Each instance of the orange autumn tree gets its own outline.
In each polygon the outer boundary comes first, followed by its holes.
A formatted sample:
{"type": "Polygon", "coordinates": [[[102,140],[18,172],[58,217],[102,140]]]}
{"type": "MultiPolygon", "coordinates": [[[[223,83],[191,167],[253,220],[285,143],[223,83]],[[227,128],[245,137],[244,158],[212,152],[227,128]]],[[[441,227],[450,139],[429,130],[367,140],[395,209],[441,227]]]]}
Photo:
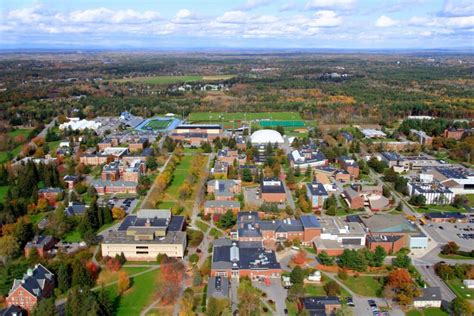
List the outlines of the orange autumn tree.
{"type": "Polygon", "coordinates": [[[158,279],[158,294],[162,304],[167,305],[175,303],[176,298],[180,296],[179,295],[180,287],[184,277],[184,266],[181,261],[174,258],[165,257],[162,261],[160,266],[161,272],[158,279]]]}
{"type": "Polygon", "coordinates": [[[300,265],[305,263],[306,261],[306,253],[304,251],[300,250],[292,259],[292,261],[296,264],[300,265]]]}
{"type": "Polygon", "coordinates": [[[389,274],[387,278],[387,282],[384,288],[384,296],[389,297],[393,297],[400,305],[407,306],[413,303],[413,298],[421,295],[421,291],[415,283],[406,269],[396,269],[389,274]]]}

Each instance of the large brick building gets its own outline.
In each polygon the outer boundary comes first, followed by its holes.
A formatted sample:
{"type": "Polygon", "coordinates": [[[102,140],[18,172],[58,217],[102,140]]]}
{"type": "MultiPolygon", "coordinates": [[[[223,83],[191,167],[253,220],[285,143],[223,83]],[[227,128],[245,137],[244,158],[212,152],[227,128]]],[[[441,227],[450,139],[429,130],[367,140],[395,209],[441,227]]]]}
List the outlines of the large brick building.
{"type": "Polygon", "coordinates": [[[277,243],[283,242],[286,240],[298,240],[304,244],[310,245],[316,237],[320,236],[321,230],[320,223],[316,216],[312,215],[304,215],[297,219],[288,218],[283,220],[264,220],[259,218],[259,213],[255,212],[239,212],[237,220],[237,230],[231,233],[232,237],[240,241],[244,241],[253,242],[257,241],[262,242],[266,248],[275,248],[277,243]]]}
{"type": "Polygon", "coordinates": [[[264,202],[273,203],[281,203],[286,202],[287,197],[286,196],[286,191],[282,181],[276,178],[265,178],[261,183],[260,187],[261,193],[261,198],[264,202]]]}
{"type": "Polygon", "coordinates": [[[359,176],[359,172],[360,172],[358,163],[352,158],[346,156],[342,156],[338,158],[338,163],[340,164],[341,168],[345,170],[354,178],[358,178],[359,176]]]}
{"type": "Polygon", "coordinates": [[[47,257],[48,251],[50,251],[54,247],[57,242],[56,238],[52,236],[36,235],[33,239],[26,244],[24,249],[25,257],[28,257],[33,249],[36,249],[40,257],[47,257]]]}
{"type": "Polygon", "coordinates": [[[175,140],[183,141],[191,144],[192,145],[199,145],[204,142],[211,142],[218,137],[222,138],[224,135],[222,126],[219,125],[207,124],[196,125],[192,124],[183,124],[178,126],[172,131],[171,138],[175,140]]]}
{"type": "Polygon", "coordinates": [[[41,299],[50,297],[52,295],[55,284],[54,278],[54,274],[52,273],[41,264],[37,264],[33,269],[28,269],[27,272],[22,279],[15,279],[13,285],[8,294],[6,301],[8,306],[14,305],[31,312],[32,310],[41,299]]]}
{"type": "Polygon", "coordinates": [[[213,241],[213,248],[210,277],[215,277],[219,276],[229,278],[249,277],[253,280],[260,278],[280,278],[282,271],[280,264],[277,261],[276,256],[274,251],[267,250],[263,247],[262,242],[242,242],[223,238],[213,241]]]}

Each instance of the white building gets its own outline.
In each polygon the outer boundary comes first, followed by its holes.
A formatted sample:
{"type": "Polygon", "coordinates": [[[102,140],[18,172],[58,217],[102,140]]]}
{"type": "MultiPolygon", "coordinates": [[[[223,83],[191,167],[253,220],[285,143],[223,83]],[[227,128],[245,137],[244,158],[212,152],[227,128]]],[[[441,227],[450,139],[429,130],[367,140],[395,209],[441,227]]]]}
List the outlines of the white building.
{"type": "Polygon", "coordinates": [[[466,288],[470,289],[474,289],[474,280],[472,279],[467,279],[463,280],[463,283],[466,288]]]}
{"type": "Polygon", "coordinates": [[[69,129],[69,128],[73,130],[85,130],[83,129],[97,130],[101,125],[101,123],[93,120],[88,120],[82,119],[84,120],[80,120],[77,118],[70,118],[68,122],[59,125],[59,129],[62,130],[69,129]]]}
{"type": "Polygon", "coordinates": [[[434,307],[438,308],[441,307],[441,291],[439,287],[428,287],[421,289],[423,293],[421,297],[417,297],[413,299],[413,304],[415,308],[421,308],[434,307]]]}
{"type": "Polygon", "coordinates": [[[445,205],[450,204],[453,202],[455,195],[452,191],[439,182],[426,182],[417,181],[413,182],[410,182],[407,184],[409,196],[423,195],[426,200],[426,204],[438,204],[445,205]]]}
{"type": "Polygon", "coordinates": [[[368,129],[361,128],[360,130],[365,137],[368,138],[385,138],[387,135],[385,133],[380,130],[373,129],[367,128],[368,129]]]}
{"type": "Polygon", "coordinates": [[[275,130],[263,129],[264,130],[259,130],[254,132],[250,137],[250,138],[252,145],[265,145],[269,143],[274,144],[276,144],[275,143],[279,145],[284,143],[284,140],[281,134],[275,130]]]}

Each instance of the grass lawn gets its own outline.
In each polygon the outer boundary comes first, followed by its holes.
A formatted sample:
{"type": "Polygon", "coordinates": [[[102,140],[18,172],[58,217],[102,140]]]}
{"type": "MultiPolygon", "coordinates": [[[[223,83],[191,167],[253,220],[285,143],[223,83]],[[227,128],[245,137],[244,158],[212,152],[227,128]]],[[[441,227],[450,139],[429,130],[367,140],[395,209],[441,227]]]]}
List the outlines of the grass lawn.
{"type": "Polygon", "coordinates": [[[196,225],[201,231],[205,232],[209,229],[209,225],[206,223],[202,221],[198,220],[196,220],[196,225]]]}
{"type": "Polygon", "coordinates": [[[0,186],[0,202],[3,202],[6,196],[9,186],[0,186]]]}
{"type": "Polygon", "coordinates": [[[474,194],[470,194],[466,195],[466,196],[468,200],[468,205],[472,207],[474,207],[474,194]]]}
{"type": "Polygon", "coordinates": [[[23,146],[24,145],[20,145],[18,146],[12,150],[11,151],[6,151],[0,152],[0,163],[3,163],[8,161],[9,159],[9,152],[12,154],[12,157],[16,157],[20,153],[23,146]]]}
{"type": "Polygon", "coordinates": [[[407,316],[447,316],[450,314],[439,308],[430,307],[430,308],[423,309],[421,310],[413,309],[407,312],[406,315],[407,316]]]}
{"type": "Polygon", "coordinates": [[[108,229],[112,226],[118,223],[119,221],[120,220],[116,220],[110,223],[106,224],[105,224],[97,230],[99,231],[97,232],[101,232],[104,231],[108,229]]]}
{"type": "Polygon", "coordinates": [[[451,205],[429,205],[425,207],[416,208],[417,212],[421,213],[438,212],[459,212],[461,213],[466,212],[466,208],[457,208],[451,205]]]}
{"type": "Polygon", "coordinates": [[[58,141],[47,142],[47,144],[50,150],[50,153],[55,153],[55,152],[59,146],[59,145],[61,141],[62,140],[58,140],[58,141]]]}
{"type": "MultiPolygon", "coordinates": [[[[118,272],[113,271],[106,269],[102,269],[97,279],[96,283],[99,287],[101,284],[107,284],[118,280],[118,272]]],[[[125,267],[127,266],[120,268],[120,271],[126,271],[129,276],[145,271],[149,269],[148,267],[125,267]]]]}
{"type": "Polygon", "coordinates": [[[441,258],[445,259],[462,260],[470,260],[474,259],[473,257],[460,255],[456,254],[449,255],[445,255],[440,253],[437,255],[441,258]]]}
{"type": "Polygon", "coordinates": [[[178,192],[180,187],[188,175],[191,164],[194,157],[192,156],[184,156],[180,164],[176,168],[173,174],[173,179],[169,187],[167,188],[166,193],[165,200],[178,200],[178,192]]]}
{"type": "Polygon", "coordinates": [[[363,296],[372,297],[381,297],[382,287],[372,276],[360,276],[357,278],[350,276],[345,281],[338,279],[348,287],[355,293],[363,296]]]}
{"type": "Polygon", "coordinates": [[[298,112],[258,112],[254,113],[234,112],[233,113],[227,112],[194,112],[189,115],[188,119],[192,121],[221,122],[229,121],[248,120],[259,120],[263,119],[278,120],[303,120],[298,112]]]}
{"type": "Polygon", "coordinates": [[[173,207],[176,203],[175,201],[161,201],[163,202],[159,203],[158,208],[163,209],[169,209],[173,207]]]}
{"type": "Polygon", "coordinates": [[[304,288],[305,294],[305,295],[310,296],[325,296],[326,294],[322,285],[307,284],[304,288]]]}
{"type": "Polygon", "coordinates": [[[155,293],[156,285],[156,280],[161,270],[157,269],[132,278],[132,287],[121,296],[118,295],[117,284],[106,288],[109,294],[114,303],[114,315],[140,315],[140,313],[152,300],[155,293]]]}
{"type": "Polygon", "coordinates": [[[222,237],[222,233],[214,227],[212,229],[211,227],[210,234],[210,235],[216,238],[218,238],[222,237]]]}
{"type": "Polygon", "coordinates": [[[291,302],[287,300],[286,301],[286,306],[288,310],[288,315],[291,316],[296,316],[298,313],[298,309],[296,303],[297,302],[291,302]]]}
{"type": "Polygon", "coordinates": [[[23,135],[25,138],[26,139],[30,133],[31,133],[32,129],[17,129],[8,133],[9,136],[12,137],[16,137],[20,135],[23,135]]]}
{"type": "Polygon", "coordinates": [[[73,242],[78,242],[82,241],[82,239],[79,231],[77,229],[68,233],[64,236],[63,241],[72,243],[73,242]]]}
{"type": "Polygon", "coordinates": [[[32,224],[35,225],[41,221],[42,219],[46,217],[48,213],[46,212],[41,212],[43,213],[33,214],[35,215],[30,215],[30,219],[32,224]]]}
{"type": "Polygon", "coordinates": [[[455,294],[459,297],[461,297],[467,299],[473,299],[474,297],[474,289],[467,289],[462,282],[462,280],[458,279],[452,279],[454,280],[449,280],[445,281],[446,283],[455,294]]]}
{"type": "Polygon", "coordinates": [[[304,249],[305,250],[310,253],[316,255],[316,250],[312,247],[303,247],[304,249]]]}

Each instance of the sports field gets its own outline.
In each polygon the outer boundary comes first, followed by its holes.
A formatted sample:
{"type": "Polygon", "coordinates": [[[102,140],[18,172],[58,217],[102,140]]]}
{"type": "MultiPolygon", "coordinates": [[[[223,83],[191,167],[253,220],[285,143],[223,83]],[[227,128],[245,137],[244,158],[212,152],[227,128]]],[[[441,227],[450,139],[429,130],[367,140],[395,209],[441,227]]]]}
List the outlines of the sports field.
{"type": "Polygon", "coordinates": [[[151,120],[143,127],[146,129],[151,129],[156,130],[165,129],[171,124],[172,120],[151,120]]]}
{"type": "Polygon", "coordinates": [[[298,112],[258,112],[254,113],[246,112],[232,112],[234,113],[226,112],[194,112],[189,115],[188,119],[191,121],[220,122],[238,121],[249,120],[282,120],[301,121],[302,119],[298,112]]]}
{"type": "Polygon", "coordinates": [[[207,76],[197,75],[185,75],[181,76],[149,76],[119,79],[113,81],[120,83],[127,82],[141,82],[147,84],[153,84],[162,85],[180,83],[194,82],[203,81],[213,81],[226,80],[231,79],[235,75],[211,75],[207,76]]]}

